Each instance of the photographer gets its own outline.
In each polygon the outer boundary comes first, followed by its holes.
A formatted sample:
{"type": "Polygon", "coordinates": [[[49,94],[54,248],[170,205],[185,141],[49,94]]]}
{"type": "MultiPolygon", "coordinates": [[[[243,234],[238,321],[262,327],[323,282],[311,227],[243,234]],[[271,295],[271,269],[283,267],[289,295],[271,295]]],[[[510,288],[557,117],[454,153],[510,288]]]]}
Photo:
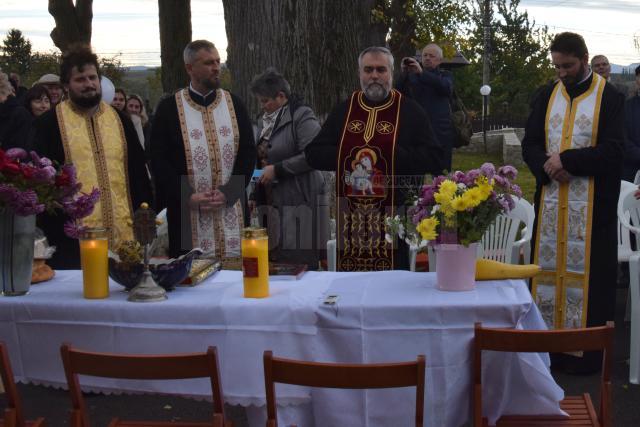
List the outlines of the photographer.
{"type": "Polygon", "coordinates": [[[405,95],[414,99],[425,111],[429,117],[437,140],[444,152],[444,161],[443,165],[446,170],[451,170],[451,161],[454,133],[451,120],[451,112],[450,101],[453,91],[453,79],[451,73],[439,68],[443,58],[442,48],[435,44],[429,44],[422,50],[421,63],[414,57],[404,57],[401,63],[401,74],[396,84],[396,88],[405,95]]]}

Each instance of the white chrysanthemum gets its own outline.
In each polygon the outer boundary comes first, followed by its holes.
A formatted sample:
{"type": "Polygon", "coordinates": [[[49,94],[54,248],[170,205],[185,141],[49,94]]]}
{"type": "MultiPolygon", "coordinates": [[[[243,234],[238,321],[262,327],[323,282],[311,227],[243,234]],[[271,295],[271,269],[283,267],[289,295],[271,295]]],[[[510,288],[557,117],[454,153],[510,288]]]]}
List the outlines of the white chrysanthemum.
{"type": "Polygon", "coordinates": [[[432,209],[431,214],[432,216],[436,214],[440,209],[440,206],[438,205],[434,205],[432,209]]]}
{"type": "Polygon", "coordinates": [[[385,233],[385,240],[386,242],[391,244],[392,242],[393,244],[393,239],[391,235],[387,233],[385,233]]]}

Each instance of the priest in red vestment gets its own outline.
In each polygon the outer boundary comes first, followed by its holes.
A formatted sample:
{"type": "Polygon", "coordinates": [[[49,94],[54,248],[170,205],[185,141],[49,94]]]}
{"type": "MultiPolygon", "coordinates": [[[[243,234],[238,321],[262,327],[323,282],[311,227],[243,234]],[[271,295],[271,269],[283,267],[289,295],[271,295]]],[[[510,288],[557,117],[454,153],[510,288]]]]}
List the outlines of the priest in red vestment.
{"type": "Polygon", "coordinates": [[[370,271],[408,269],[408,248],[403,241],[385,242],[385,216],[403,215],[407,190],[422,183],[425,174],[438,174],[442,172],[442,149],[436,140],[428,117],[418,104],[392,88],[393,58],[389,50],[383,47],[370,47],[361,52],[358,59],[361,90],[355,91],[347,101],[341,103],[332,111],[318,135],[305,149],[306,158],[311,167],[321,170],[336,171],[336,223],[337,269],[343,271],[370,271]]]}

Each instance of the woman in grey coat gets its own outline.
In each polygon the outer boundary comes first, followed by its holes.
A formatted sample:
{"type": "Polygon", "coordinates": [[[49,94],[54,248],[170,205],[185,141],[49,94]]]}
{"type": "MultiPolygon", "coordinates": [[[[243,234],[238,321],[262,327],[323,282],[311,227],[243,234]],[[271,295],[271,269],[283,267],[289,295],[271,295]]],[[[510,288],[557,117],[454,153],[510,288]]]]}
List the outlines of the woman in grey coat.
{"type": "Polygon", "coordinates": [[[286,263],[307,264],[309,269],[317,269],[328,238],[328,198],[325,192],[325,183],[322,173],[311,168],[306,161],[304,149],[320,130],[320,125],[311,108],[301,103],[292,97],[289,84],[280,73],[271,68],[255,77],[251,84],[251,90],[258,100],[264,112],[258,123],[257,147],[258,151],[258,167],[263,169],[251,198],[250,205],[262,224],[268,231],[271,261],[286,263]]]}

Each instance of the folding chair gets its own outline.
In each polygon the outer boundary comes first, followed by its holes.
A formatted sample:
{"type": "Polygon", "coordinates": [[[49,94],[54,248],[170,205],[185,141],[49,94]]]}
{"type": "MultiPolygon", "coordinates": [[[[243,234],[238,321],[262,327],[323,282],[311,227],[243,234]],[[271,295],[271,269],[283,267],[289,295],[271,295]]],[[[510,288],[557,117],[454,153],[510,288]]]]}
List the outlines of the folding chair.
{"type": "Polygon", "coordinates": [[[280,383],[314,387],[352,389],[394,388],[416,386],[416,403],[415,426],[423,427],[425,372],[426,363],[424,355],[418,355],[416,361],[408,362],[376,364],[348,364],[307,362],[273,357],[272,351],[264,351],[264,362],[265,384],[267,403],[267,427],[277,427],[277,418],[275,388],[275,383],[280,383]]]}
{"type": "Polygon", "coordinates": [[[72,402],[71,427],[90,427],[89,418],[78,379],[78,375],[124,379],[157,380],[204,378],[210,378],[213,400],[213,411],[212,420],[208,422],[171,422],[149,421],[125,421],[114,417],[108,427],[221,427],[228,427],[232,424],[224,419],[224,405],[218,365],[217,352],[215,347],[209,347],[206,353],[171,354],[167,355],[133,355],[87,352],[74,349],[66,343],[61,346],[61,355],[72,402]]]}
{"type": "Polygon", "coordinates": [[[561,409],[568,413],[568,417],[564,416],[544,415],[535,416],[529,415],[510,415],[501,417],[496,423],[496,427],[523,426],[538,426],[542,427],[565,426],[591,426],[612,427],[612,392],[611,375],[613,352],[614,322],[607,322],[607,326],[578,329],[570,329],[546,331],[526,331],[520,330],[483,328],[480,323],[475,323],[474,354],[474,378],[473,401],[474,426],[488,426],[488,420],[482,417],[482,385],[481,380],[482,350],[509,352],[563,352],[604,350],[603,365],[600,389],[600,402],[599,415],[595,411],[589,392],[579,396],[566,397],[560,403],[561,409]]]}
{"type": "Polygon", "coordinates": [[[26,427],[24,426],[35,427],[44,425],[44,418],[39,418],[34,421],[25,421],[21,401],[17,389],[7,351],[4,343],[0,341],[0,375],[2,379],[2,383],[5,391],[7,404],[3,419],[0,420],[0,427],[26,427]]]}

